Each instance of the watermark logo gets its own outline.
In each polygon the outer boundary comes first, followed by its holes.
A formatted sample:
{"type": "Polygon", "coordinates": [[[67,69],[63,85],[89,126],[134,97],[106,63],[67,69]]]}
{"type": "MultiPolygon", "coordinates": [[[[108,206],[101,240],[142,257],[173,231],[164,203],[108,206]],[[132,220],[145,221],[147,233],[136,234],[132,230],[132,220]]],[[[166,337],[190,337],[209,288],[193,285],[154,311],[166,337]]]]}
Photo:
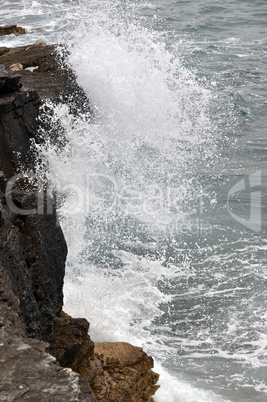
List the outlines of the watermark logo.
{"type": "Polygon", "coordinates": [[[30,172],[25,176],[24,174],[20,173],[14,176],[6,182],[5,197],[6,203],[11,211],[19,215],[23,216],[34,215],[53,214],[53,199],[45,196],[45,191],[40,182],[38,186],[39,190],[33,191],[34,190],[26,191],[25,192],[26,195],[35,194],[36,204],[33,208],[31,205],[31,203],[29,203],[28,207],[24,205],[20,202],[19,204],[14,198],[14,193],[16,192],[17,184],[20,180],[23,181],[26,177],[28,181],[33,180],[36,182],[36,178],[34,174],[30,172]]]}
{"type": "Polygon", "coordinates": [[[236,221],[242,225],[255,232],[260,232],[262,228],[262,172],[263,171],[259,170],[242,179],[233,186],[231,188],[228,193],[227,200],[227,209],[232,218],[236,221]],[[243,199],[247,200],[247,207],[248,217],[241,216],[238,214],[233,212],[233,207],[238,201],[238,197],[242,194],[243,199]]]}
{"type": "MultiPolygon", "coordinates": [[[[122,185],[109,175],[97,173],[84,173],[83,177],[74,183],[67,177],[64,182],[56,183],[57,195],[54,197],[54,190],[40,180],[32,173],[28,173],[26,177],[29,183],[33,183],[23,200],[16,192],[17,186],[20,182],[24,183],[25,176],[20,173],[6,182],[5,191],[5,201],[10,210],[19,215],[49,215],[54,213],[54,207],[58,208],[64,205],[63,216],[69,220],[70,231],[73,232],[76,220],[80,231],[80,222],[81,216],[87,217],[92,216],[101,217],[102,221],[106,220],[108,225],[119,217],[125,220],[129,217],[152,226],[177,234],[182,233],[193,233],[199,236],[216,232],[216,216],[218,209],[222,207],[219,202],[217,206],[217,196],[211,186],[206,187],[191,188],[187,186],[174,187],[166,184],[161,186],[156,184],[143,186],[122,185]],[[34,194],[32,198],[26,196],[30,193],[34,194]],[[36,202],[29,202],[33,198],[36,202]]],[[[244,177],[231,187],[226,189],[227,201],[223,203],[223,217],[227,220],[229,214],[233,221],[257,233],[263,230],[264,186],[264,173],[260,170],[244,177]]]]}

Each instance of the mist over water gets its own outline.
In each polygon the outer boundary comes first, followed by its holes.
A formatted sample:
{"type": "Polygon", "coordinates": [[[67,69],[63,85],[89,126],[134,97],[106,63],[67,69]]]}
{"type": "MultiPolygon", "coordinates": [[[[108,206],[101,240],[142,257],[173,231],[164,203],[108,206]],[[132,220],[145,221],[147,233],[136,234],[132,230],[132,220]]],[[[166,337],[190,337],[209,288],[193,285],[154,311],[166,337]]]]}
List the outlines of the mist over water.
{"type": "MultiPolygon", "coordinates": [[[[41,20],[44,38],[49,42],[64,42],[69,48],[69,63],[76,73],[78,81],[91,101],[93,116],[86,114],[72,115],[67,105],[47,105],[55,110],[51,124],[61,124],[67,143],[64,148],[49,144],[41,151],[49,164],[50,179],[59,197],[61,222],[69,249],[65,287],[65,310],[74,316],[84,316],[91,322],[90,333],[94,341],[127,341],[142,347],[156,359],[156,371],[161,374],[160,387],[155,399],[160,402],[249,401],[265,401],[267,372],[266,301],[266,255],[267,251],[265,207],[266,93],[266,29],[263,20],[266,4],[258,0],[252,7],[247,1],[231,3],[161,1],[157,3],[140,1],[112,2],[60,1],[56,10],[49,0],[41,3],[33,1],[5,3],[3,18],[7,22],[36,28],[41,20]],[[230,190],[244,178],[244,184],[255,171],[261,179],[261,197],[253,207],[257,213],[255,221],[251,221],[251,195],[246,188],[229,199],[230,190]],[[260,227],[258,222],[260,201],[261,213],[260,227]]],[[[5,38],[5,44],[23,44],[26,38],[5,38]]]]}

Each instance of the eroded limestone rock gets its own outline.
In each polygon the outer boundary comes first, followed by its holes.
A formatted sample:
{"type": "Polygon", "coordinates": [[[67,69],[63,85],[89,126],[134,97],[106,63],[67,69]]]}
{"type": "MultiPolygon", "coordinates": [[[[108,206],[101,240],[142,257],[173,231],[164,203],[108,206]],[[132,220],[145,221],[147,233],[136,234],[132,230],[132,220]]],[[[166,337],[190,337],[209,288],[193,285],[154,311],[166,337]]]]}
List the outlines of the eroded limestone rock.
{"type": "Polygon", "coordinates": [[[149,402],[153,401],[152,397],[158,388],[157,383],[159,376],[151,370],[153,367],[153,359],[145,353],[142,349],[123,342],[117,342],[113,343],[95,343],[95,348],[94,357],[91,361],[91,366],[95,373],[95,377],[90,384],[92,389],[96,396],[97,400],[101,401],[118,402],[136,402],[145,401],[149,402]]]}

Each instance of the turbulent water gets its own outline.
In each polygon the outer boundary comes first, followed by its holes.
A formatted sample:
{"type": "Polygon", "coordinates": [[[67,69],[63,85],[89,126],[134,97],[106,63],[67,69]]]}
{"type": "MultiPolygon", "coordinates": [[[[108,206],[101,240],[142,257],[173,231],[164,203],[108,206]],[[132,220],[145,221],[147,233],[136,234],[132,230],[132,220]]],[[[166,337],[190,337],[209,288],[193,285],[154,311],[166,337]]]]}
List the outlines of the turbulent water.
{"type": "Polygon", "coordinates": [[[65,43],[69,49],[69,62],[91,102],[93,115],[72,115],[65,105],[53,106],[55,125],[60,121],[68,141],[64,149],[51,145],[42,151],[49,162],[51,179],[57,191],[64,199],[60,209],[61,221],[69,248],[69,253],[65,286],[65,310],[73,315],[86,317],[91,323],[92,340],[108,341],[123,340],[141,346],[154,357],[162,386],[155,396],[156,402],[253,401],[267,401],[267,365],[266,258],[267,252],[266,229],[266,192],[267,38],[267,0],[211,1],[132,0],[78,1],[12,1],[1,1],[0,24],[16,23],[29,29],[42,27],[28,36],[1,38],[1,45],[21,45],[43,38],[50,43],[65,43]]]}

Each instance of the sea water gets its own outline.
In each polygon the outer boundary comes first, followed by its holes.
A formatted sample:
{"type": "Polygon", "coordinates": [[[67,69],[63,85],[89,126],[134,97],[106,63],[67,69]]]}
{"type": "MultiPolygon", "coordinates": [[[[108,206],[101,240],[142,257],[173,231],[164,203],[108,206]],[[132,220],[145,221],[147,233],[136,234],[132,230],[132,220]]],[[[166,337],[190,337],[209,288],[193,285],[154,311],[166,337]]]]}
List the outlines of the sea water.
{"type": "Polygon", "coordinates": [[[29,29],[42,28],[25,36],[1,37],[1,46],[24,45],[41,38],[50,43],[64,43],[69,49],[68,61],[91,102],[92,114],[72,114],[67,106],[47,104],[55,111],[50,123],[62,126],[67,143],[64,148],[47,143],[47,147],[41,151],[49,165],[49,175],[60,200],[59,216],[69,249],[64,290],[64,310],[75,316],[85,317],[91,322],[90,333],[93,341],[127,341],[144,348],[155,359],[155,369],[160,375],[160,388],[155,397],[158,402],[267,401],[266,262],[267,249],[266,232],[266,184],[267,44],[267,1],[161,1],[86,1],[6,1],[1,2],[0,25],[15,23],[29,29]]]}

